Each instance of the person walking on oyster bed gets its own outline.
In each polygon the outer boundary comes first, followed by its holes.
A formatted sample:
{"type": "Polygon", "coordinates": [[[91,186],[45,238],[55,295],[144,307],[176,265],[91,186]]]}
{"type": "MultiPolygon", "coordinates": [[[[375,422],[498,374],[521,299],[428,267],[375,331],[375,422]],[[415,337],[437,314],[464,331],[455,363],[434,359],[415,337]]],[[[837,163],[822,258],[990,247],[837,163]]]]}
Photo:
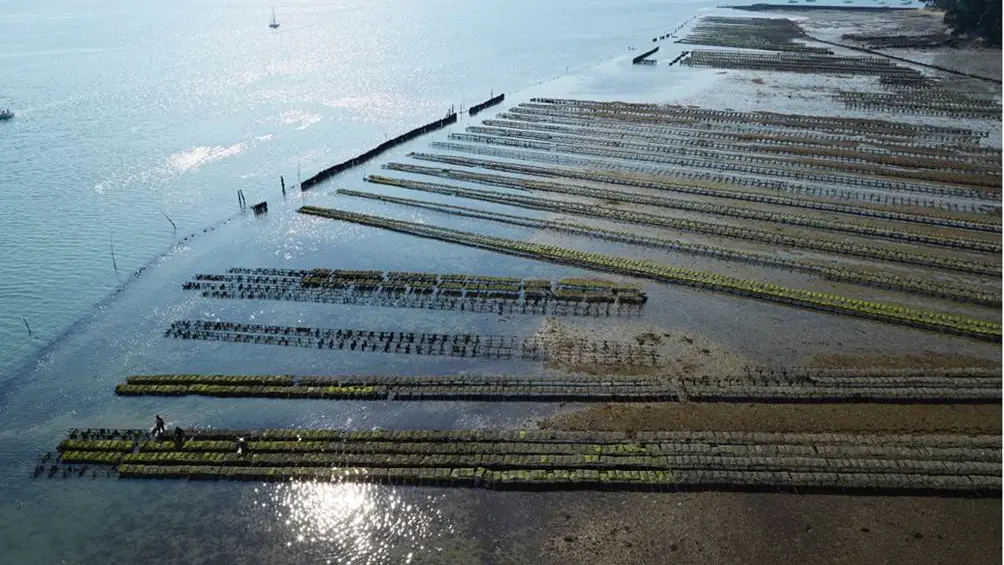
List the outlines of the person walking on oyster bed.
{"type": "Polygon", "coordinates": [[[155,425],[151,431],[152,434],[158,439],[160,439],[166,430],[165,422],[158,413],[155,418],[155,425]]]}

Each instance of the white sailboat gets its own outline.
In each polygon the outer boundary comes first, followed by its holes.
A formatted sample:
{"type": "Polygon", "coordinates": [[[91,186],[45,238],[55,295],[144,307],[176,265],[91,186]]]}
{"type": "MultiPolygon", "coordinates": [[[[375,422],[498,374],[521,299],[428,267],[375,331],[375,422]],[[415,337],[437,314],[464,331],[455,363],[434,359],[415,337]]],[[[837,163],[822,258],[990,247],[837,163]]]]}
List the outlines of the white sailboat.
{"type": "Polygon", "coordinates": [[[275,12],[274,7],[272,9],[272,17],[271,22],[269,25],[270,28],[274,29],[278,28],[280,24],[278,23],[275,12]]]}

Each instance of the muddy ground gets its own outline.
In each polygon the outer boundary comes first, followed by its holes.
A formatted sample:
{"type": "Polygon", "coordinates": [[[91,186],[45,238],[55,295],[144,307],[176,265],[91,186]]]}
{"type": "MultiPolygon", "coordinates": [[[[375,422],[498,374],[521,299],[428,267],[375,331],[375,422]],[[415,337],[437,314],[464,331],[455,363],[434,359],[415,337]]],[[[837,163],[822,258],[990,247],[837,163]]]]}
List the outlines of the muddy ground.
{"type": "Polygon", "coordinates": [[[801,404],[687,403],[659,403],[655,404],[605,404],[555,415],[542,421],[541,427],[547,429],[637,431],[730,431],[812,433],[839,432],[888,433],[969,433],[992,434],[1001,432],[1001,407],[997,405],[924,405],[830,404],[815,405],[801,404]]]}
{"type": "Polygon", "coordinates": [[[547,520],[555,526],[546,536],[532,536],[521,553],[506,563],[615,564],[631,563],[650,564],[686,563],[723,565],[728,564],[897,564],[940,563],[993,564],[1001,562],[1000,500],[981,500],[766,494],[702,493],[610,495],[598,492],[593,498],[551,496],[547,520]]]}
{"type": "MultiPolygon", "coordinates": [[[[740,563],[777,564],[842,563],[854,564],[1001,563],[1001,500],[734,493],[548,493],[533,507],[546,509],[531,521],[535,526],[512,524],[504,538],[486,548],[487,562],[586,564],[740,563]]],[[[702,316],[687,311],[694,306],[683,302],[673,309],[674,319],[627,320],[582,327],[548,319],[537,333],[567,339],[646,339],[654,343],[669,364],[657,370],[620,368],[614,374],[643,374],[669,380],[694,373],[720,374],[756,364],[785,362],[814,367],[1000,367],[1000,344],[988,347],[952,338],[916,342],[892,328],[867,344],[845,330],[824,331],[835,318],[821,315],[813,329],[825,338],[806,337],[790,346],[791,360],[783,360],[752,344],[770,341],[769,334],[740,337],[701,323],[702,316]]],[[[584,430],[735,430],[785,432],[898,432],[1001,433],[1001,405],[780,405],[721,403],[665,403],[661,404],[573,406],[537,423],[544,428],[584,430]]],[[[868,47],[840,37],[845,34],[931,35],[945,32],[940,17],[924,11],[869,13],[809,11],[802,13],[784,12],[785,17],[804,17],[806,30],[822,39],[868,47]]],[[[764,93],[746,108],[803,113],[798,104],[831,105],[814,94],[807,103],[791,97],[791,82],[806,82],[805,76],[730,71],[730,99],[722,103],[733,108],[737,91],[746,92],[753,77],[764,93]]],[[[969,44],[956,47],[886,50],[892,54],[930,64],[1001,78],[1001,51],[969,44]]],[[[1000,85],[940,74],[944,87],[1000,101],[1000,85]]],[[[814,77],[807,81],[826,92],[848,87],[832,77],[814,77]]],[[[566,237],[539,231],[532,241],[563,245],[566,237]]],[[[760,245],[737,241],[713,241],[729,247],[762,249],[760,245]]],[[[555,365],[552,370],[595,373],[595,368],[555,365]]],[[[741,265],[722,265],[723,274],[738,274],[753,268],[741,265]]],[[[795,319],[796,313],[779,308],[774,315],[781,319],[795,319]]],[[[625,230],[625,226],[589,219],[589,224],[625,230]]],[[[744,317],[743,299],[736,299],[735,318],[744,317]]],[[[700,105],[716,107],[716,94],[709,94],[700,105]]],[[[684,240],[703,240],[702,236],[673,233],[684,240]]],[[[914,276],[929,276],[924,269],[912,269],[914,276]]],[[[823,115],[841,111],[834,107],[817,112],[823,115]]],[[[896,121],[898,114],[875,116],[896,121]]],[[[987,142],[999,147],[999,138],[987,142]]]]}
{"type": "MultiPolygon", "coordinates": [[[[962,72],[971,73],[1000,81],[1002,77],[1002,48],[982,45],[979,41],[962,39],[956,41],[954,46],[946,45],[937,47],[889,48],[877,46],[875,41],[848,39],[845,35],[914,37],[943,35],[947,40],[950,35],[941,11],[921,10],[905,10],[866,15],[857,13],[836,11],[803,12],[796,15],[808,18],[804,25],[809,33],[821,39],[839,42],[859,47],[872,48],[885,53],[962,72]]],[[[962,77],[942,74],[951,80],[942,81],[942,86],[954,91],[1000,99],[1002,85],[962,77]]]]}

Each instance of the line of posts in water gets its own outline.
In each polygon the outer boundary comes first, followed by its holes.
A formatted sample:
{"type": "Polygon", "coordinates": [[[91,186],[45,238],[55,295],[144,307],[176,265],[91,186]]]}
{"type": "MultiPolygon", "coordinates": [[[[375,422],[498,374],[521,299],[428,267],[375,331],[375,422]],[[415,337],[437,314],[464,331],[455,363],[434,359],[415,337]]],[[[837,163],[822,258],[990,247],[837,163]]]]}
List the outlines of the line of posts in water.
{"type": "MultiPolygon", "coordinates": [[[[389,140],[362,154],[324,170],[305,180],[300,185],[301,190],[306,190],[319,183],[343,171],[366,162],[386,151],[398,145],[402,144],[426,133],[444,128],[457,122],[457,112],[451,109],[447,116],[411,130],[399,136],[389,140]]],[[[475,106],[470,110],[472,116],[483,109],[501,102],[505,98],[503,93],[475,106]]]]}
{"type": "Polygon", "coordinates": [[[468,112],[470,116],[473,116],[489,107],[496,105],[500,103],[504,100],[504,93],[497,96],[495,96],[484,102],[475,105],[470,108],[468,112]]]}
{"type": "Polygon", "coordinates": [[[660,50],[657,45],[656,47],[637,56],[632,59],[632,64],[636,65],[641,64],[655,64],[655,61],[646,58],[660,50]]]}

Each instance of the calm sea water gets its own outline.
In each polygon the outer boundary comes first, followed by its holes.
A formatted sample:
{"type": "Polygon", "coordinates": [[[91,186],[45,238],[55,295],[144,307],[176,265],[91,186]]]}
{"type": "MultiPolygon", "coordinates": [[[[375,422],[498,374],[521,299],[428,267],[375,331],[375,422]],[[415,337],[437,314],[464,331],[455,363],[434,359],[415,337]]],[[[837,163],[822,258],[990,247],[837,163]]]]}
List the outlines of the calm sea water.
{"type": "Polygon", "coordinates": [[[154,2],[133,6],[111,1],[0,0],[0,105],[17,111],[17,119],[0,124],[0,278],[0,375],[7,375],[13,363],[57,335],[132,273],[181,237],[235,214],[238,188],[253,202],[280,196],[279,175],[293,182],[299,163],[306,176],[455,108],[481,102],[494,92],[513,91],[644,44],[711,2],[639,0],[626,3],[610,0],[541,2],[514,0],[469,3],[452,0],[383,0],[291,1],[275,5],[281,28],[269,30],[270,3],[217,0],[206,2],[154,2]]]}
{"type": "MultiPolygon", "coordinates": [[[[373,427],[513,425],[541,408],[437,404],[401,407],[340,403],[203,402],[198,399],[124,401],[113,396],[111,387],[127,373],[185,371],[288,372],[383,371],[387,373],[521,370],[464,360],[371,358],[275,348],[232,348],[165,340],[160,332],[172,319],[203,317],[342,327],[526,333],[533,325],[487,328],[479,317],[438,320],[429,312],[365,312],[349,307],[320,308],[294,304],[217,304],[181,293],[180,283],[195,272],[217,272],[235,265],[364,268],[557,274],[554,267],[427,243],[402,236],[299,217],[281,200],[279,174],[291,184],[301,166],[304,176],[363,151],[387,138],[502,91],[512,92],[643,45],[714,2],[645,0],[460,2],[453,0],[290,1],[275,5],[281,28],[268,29],[271,4],[227,1],[142,3],[0,0],[0,106],[15,110],[17,118],[0,124],[0,440],[0,563],[398,563],[477,554],[453,528],[467,522],[466,511],[485,505],[479,494],[339,485],[262,486],[162,484],[91,479],[38,481],[28,478],[39,452],[50,450],[69,426],[137,427],[159,411],[185,425],[373,427]],[[256,223],[240,218],[223,230],[201,234],[237,215],[237,189],[252,202],[269,199],[273,213],[256,223]],[[176,242],[194,232],[201,237],[176,246],[176,242]]],[[[500,230],[518,238],[529,235],[519,230],[500,230]]],[[[382,211],[365,203],[357,209],[382,211]]]]}
{"type": "MultiPolygon", "coordinates": [[[[576,270],[292,214],[300,194],[282,200],[278,175],[295,180],[298,163],[306,176],[457,107],[483,101],[492,93],[520,91],[540,81],[643,47],[714,1],[642,0],[461,2],[454,0],[293,1],[275,5],[281,29],[267,29],[271,4],[224,1],[143,3],[0,0],[0,105],[17,111],[17,119],[0,124],[0,357],[0,563],[493,563],[492,544],[477,538],[480,531],[526,526],[525,505],[546,508],[536,496],[345,485],[258,485],[28,478],[39,453],[53,449],[68,427],[140,427],[162,412],[170,424],[246,427],[331,426],[371,428],[514,426],[549,409],[541,406],[455,403],[388,404],[200,399],[116,398],[112,387],[130,373],[170,372],[429,373],[466,371],[515,373],[537,369],[531,364],[359,354],[164,339],[161,332],[173,319],[192,318],[330,327],[525,335],[540,320],[290,303],[204,300],[179,288],[192,274],[242,266],[374,268],[554,277],[581,274],[576,270]],[[236,216],[238,188],[253,202],[269,200],[270,214],[261,219],[236,216]]],[[[711,317],[727,326],[736,316],[764,319],[764,335],[778,335],[769,353],[783,360],[792,336],[819,337],[815,315],[790,311],[782,324],[770,321],[773,306],[753,303],[739,311],[729,298],[664,287],[652,290],[658,315],[685,325],[711,317]]],[[[527,239],[529,231],[368,202],[339,199],[338,206],[527,239]]],[[[837,319],[828,326],[852,348],[870,345],[875,335],[905,336],[932,350],[952,344],[862,321],[837,319]]],[[[358,171],[307,195],[326,206],[340,181],[358,186],[358,171]]]]}

